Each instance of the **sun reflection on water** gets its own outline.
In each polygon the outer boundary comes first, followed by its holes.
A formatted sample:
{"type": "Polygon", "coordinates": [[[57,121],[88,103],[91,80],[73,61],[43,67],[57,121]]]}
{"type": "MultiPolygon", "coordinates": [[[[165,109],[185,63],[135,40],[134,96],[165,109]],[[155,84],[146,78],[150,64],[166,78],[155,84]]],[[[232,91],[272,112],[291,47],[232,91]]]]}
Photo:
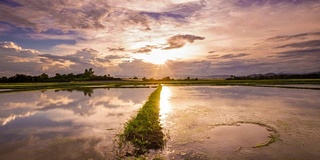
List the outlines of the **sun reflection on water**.
{"type": "Polygon", "coordinates": [[[162,124],[163,124],[165,120],[168,115],[168,114],[171,110],[170,102],[169,101],[172,95],[172,93],[169,87],[165,86],[162,86],[162,90],[160,96],[160,120],[162,124]]]}

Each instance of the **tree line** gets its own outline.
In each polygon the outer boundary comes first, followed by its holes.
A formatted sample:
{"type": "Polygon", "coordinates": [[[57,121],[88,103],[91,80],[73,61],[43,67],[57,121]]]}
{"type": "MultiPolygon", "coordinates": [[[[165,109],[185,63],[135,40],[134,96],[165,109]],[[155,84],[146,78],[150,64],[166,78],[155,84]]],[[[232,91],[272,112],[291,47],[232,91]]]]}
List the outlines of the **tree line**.
{"type": "Polygon", "coordinates": [[[9,77],[6,77],[4,76],[0,78],[0,83],[8,83],[27,82],[61,82],[80,81],[103,81],[122,80],[119,78],[115,78],[110,76],[110,74],[101,76],[97,75],[95,75],[93,69],[91,68],[89,69],[84,69],[86,70],[82,73],[78,74],[68,73],[70,74],[64,74],[56,73],[55,76],[49,77],[49,75],[45,73],[43,73],[37,76],[33,76],[22,74],[17,74],[13,76],[9,77]]]}
{"type": "Polygon", "coordinates": [[[227,80],[254,80],[271,79],[320,79],[320,72],[314,72],[316,73],[300,74],[261,74],[245,76],[231,76],[231,78],[227,78],[227,80]]]}

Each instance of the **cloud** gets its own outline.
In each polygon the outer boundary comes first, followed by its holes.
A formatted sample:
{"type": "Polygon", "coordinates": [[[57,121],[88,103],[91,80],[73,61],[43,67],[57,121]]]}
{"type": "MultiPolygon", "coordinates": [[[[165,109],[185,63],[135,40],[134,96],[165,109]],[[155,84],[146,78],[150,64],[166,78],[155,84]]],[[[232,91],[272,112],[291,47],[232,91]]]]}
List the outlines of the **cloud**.
{"type": "Polygon", "coordinates": [[[75,2],[71,1],[63,1],[55,0],[51,1],[47,0],[40,1],[32,0],[17,0],[16,2],[22,6],[15,8],[5,8],[4,12],[8,12],[11,14],[5,14],[9,17],[1,20],[20,26],[25,27],[39,28],[47,29],[45,23],[48,23],[55,26],[55,27],[60,26],[60,28],[68,27],[68,29],[86,29],[90,28],[99,29],[105,28],[104,27],[101,22],[102,18],[107,14],[109,9],[108,5],[104,3],[100,3],[80,1],[75,2]],[[36,16],[29,16],[31,15],[38,15],[36,16]]]}
{"type": "Polygon", "coordinates": [[[139,49],[133,52],[134,53],[148,53],[152,51],[154,49],[158,49],[162,47],[161,45],[157,46],[158,45],[147,45],[143,47],[142,47],[139,49]]]}
{"type": "Polygon", "coordinates": [[[228,59],[237,58],[244,57],[250,55],[250,54],[245,53],[242,53],[238,54],[228,54],[220,56],[218,55],[211,55],[207,56],[207,58],[212,59],[228,59]]]}
{"type": "Polygon", "coordinates": [[[309,36],[320,36],[320,32],[309,32],[307,33],[303,33],[291,35],[284,35],[272,37],[267,39],[266,41],[284,41],[294,39],[304,39],[308,37],[309,36]]]}
{"type": "Polygon", "coordinates": [[[42,67],[41,68],[41,63],[38,57],[39,52],[35,50],[29,49],[24,49],[16,44],[12,42],[0,42],[0,74],[5,75],[19,73],[28,73],[37,72],[41,71],[42,67]]]}
{"type": "MultiPolygon", "coordinates": [[[[18,43],[19,45],[6,44],[5,52],[1,52],[2,56],[3,68],[16,67],[22,67],[30,73],[47,72],[53,73],[58,72],[68,73],[73,72],[82,72],[85,67],[94,68],[97,74],[120,73],[137,74],[146,76],[155,74],[154,66],[147,63],[139,62],[133,59],[141,55],[157,53],[170,55],[179,62],[170,64],[179,68],[174,68],[177,73],[188,73],[193,69],[184,65],[191,65],[204,69],[203,74],[219,71],[233,72],[223,68],[235,69],[240,74],[241,70],[236,69],[237,65],[245,69],[243,73],[261,70],[265,72],[267,66],[276,71],[282,71],[286,69],[294,71],[298,67],[311,66],[318,69],[311,57],[318,52],[303,53],[298,50],[317,49],[320,32],[319,28],[318,1],[314,0],[278,0],[244,0],[226,1],[218,0],[214,1],[194,0],[147,0],[131,1],[95,0],[89,1],[85,0],[73,1],[49,0],[14,0],[19,6],[8,4],[0,3],[0,29],[1,39],[18,43]],[[288,65],[290,68],[283,65],[298,59],[293,56],[301,57],[301,61],[310,61],[309,66],[304,63],[294,63],[298,66],[288,65]],[[251,62],[241,63],[235,60],[248,61],[251,57],[259,62],[251,62]],[[35,54],[25,48],[32,48],[42,52],[35,54]],[[235,62],[227,65],[223,63],[227,61],[235,62]],[[132,65],[142,65],[142,68],[130,66],[132,65]],[[285,53],[291,50],[296,51],[295,53],[285,53]],[[269,60],[273,65],[265,65],[269,60]],[[145,74],[139,70],[148,70],[145,74]],[[195,40],[203,41],[192,44],[195,40]],[[218,62],[222,63],[219,70],[218,66],[218,62]],[[39,68],[32,68],[31,63],[39,68]],[[150,71],[143,67],[151,67],[150,71]],[[257,45],[252,45],[258,42],[262,42],[257,45]],[[132,67],[135,71],[129,71],[132,67]]],[[[193,72],[201,72],[195,68],[193,72]]]]}
{"type": "Polygon", "coordinates": [[[91,48],[84,48],[72,54],[61,56],[54,55],[48,54],[39,55],[40,57],[44,57],[48,59],[46,59],[46,63],[53,62],[69,63],[68,68],[69,72],[74,72],[78,73],[83,72],[84,69],[89,68],[94,68],[96,74],[107,74],[105,73],[109,71],[108,70],[107,68],[112,68],[113,65],[112,60],[115,60],[125,58],[125,57],[117,55],[109,55],[105,56],[101,53],[91,48]]]}
{"type": "Polygon", "coordinates": [[[148,53],[152,51],[150,48],[142,48],[138,50],[133,53],[148,53]]]}
{"type": "Polygon", "coordinates": [[[1,32],[9,32],[11,29],[10,25],[5,24],[0,22],[0,34],[1,36],[1,32]]]}
{"type": "Polygon", "coordinates": [[[81,73],[84,69],[89,68],[94,68],[97,74],[105,74],[108,70],[105,68],[112,68],[113,64],[112,65],[111,60],[115,60],[124,58],[123,56],[117,55],[108,55],[106,56],[95,50],[90,48],[86,48],[79,50],[73,54],[63,55],[42,54],[38,51],[30,49],[25,49],[18,45],[12,42],[0,42],[0,73],[3,75],[10,76],[16,74],[27,74],[36,75],[40,74],[44,72],[48,73],[52,75],[56,73],[81,73]]]}
{"type": "Polygon", "coordinates": [[[199,0],[201,1],[188,2],[171,5],[166,11],[158,12],[154,12],[144,11],[140,12],[140,14],[149,16],[150,17],[154,19],[159,21],[164,19],[169,18],[179,21],[185,21],[186,18],[191,16],[202,9],[204,6],[205,8],[206,2],[203,0],[199,0]]]}
{"type": "Polygon", "coordinates": [[[248,7],[254,5],[254,6],[271,5],[275,5],[287,3],[288,4],[300,4],[305,3],[314,2],[317,0],[235,0],[234,3],[235,5],[243,7],[248,7]]]}
{"type": "MultiPolygon", "coordinates": [[[[68,60],[77,64],[82,65],[88,65],[93,64],[93,63],[96,59],[97,58],[101,58],[101,56],[99,52],[93,49],[89,48],[85,48],[85,49],[78,50],[76,53],[68,55],[62,56],[60,56],[48,54],[38,55],[41,57],[45,57],[50,59],[54,61],[63,61],[68,60]]],[[[102,61],[102,59],[98,59],[101,61],[102,61]]]]}
{"type": "Polygon", "coordinates": [[[202,61],[186,61],[188,62],[180,61],[168,61],[167,64],[173,75],[206,75],[212,71],[210,71],[211,63],[212,62],[204,60],[202,61]]]}
{"type": "Polygon", "coordinates": [[[287,47],[292,48],[316,48],[320,46],[320,40],[310,40],[312,41],[308,41],[302,42],[292,43],[276,47],[274,48],[289,48],[287,47]]]}
{"type": "Polygon", "coordinates": [[[105,56],[104,59],[117,59],[126,58],[124,56],[114,55],[107,55],[109,56],[105,56]]]}
{"type": "Polygon", "coordinates": [[[312,57],[312,58],[320,60],[320,48],[316,48],[316,49],[297,50],[291,50],[282,52],[274,53],[278,56],[276,57],[285,58],[297,58],[307,60],[306,57],[312,57]]]}
{"type": "Polygon", "coordinates": [[[12,49],[19,50],[19,51],[23,49],[21,47],[16,45],[14,42],[10,42],[4,41],[5,42],[0,42],[0,47],[3,48],[12,49]]]}
{"type": "Polygon", "coordinates": [[[109,48],[108,47],[109,51],[115,51],[113,52],[120,51],[125,51],[125,48],[119,47],[117,48],[109,48]]]}
{"type": "Polygon", "coordinates": [[[179,48],[183,47],[187,42],[192,43],[196,40],[202,40],[206,39],[203,37],[192,35],[188,35],[189,34],[185,35],[176,35],[172,37],[170,37],[167,41],[167,42],[169,46],[162,49],[167,50],[172,49],[179,48]]]}
{"type": "Polygon", "coordinates": [[[148,26],[148,19],[137,11],[124,8],[119,8],[110,6],[108,1],[102,1],[98,0],[88,1],[84,0],[74,1],[46,0],[39,1],[35,0],[16,0],[15,3],[19,4],[19,7],[14,7],[6,5],[0,3],[0,13],[1,15],[0,20],[24,28],[32,28],[40,31],[44,31],[52,28],[66,30],[93,29],[98,30],[105,29],[109,29],[111,22],[113,26],[116,24],[115,28],[121,28],[126,26],[130,27],[133,24],[142,24],[147,30],[148,26]]]}
{"type": "Polygon", "coordinates": [[[0,0],[0,4],[2,4],[12,7],[20,7],[21,5],[20,4],[15,2],[11,0],[2,0],[1,2],[0,0]]]}
{"type": "Polygon", "coordinates": [[[117,73],[117,75],[122,76],[137,76],[141,77],[153,75],[155,73],[156,69],[156,65],[149,63],[144,62],[141,60],[137,60],[137,59],[130,62],[126,62],[118,64],[119,70],[117,73]]]}

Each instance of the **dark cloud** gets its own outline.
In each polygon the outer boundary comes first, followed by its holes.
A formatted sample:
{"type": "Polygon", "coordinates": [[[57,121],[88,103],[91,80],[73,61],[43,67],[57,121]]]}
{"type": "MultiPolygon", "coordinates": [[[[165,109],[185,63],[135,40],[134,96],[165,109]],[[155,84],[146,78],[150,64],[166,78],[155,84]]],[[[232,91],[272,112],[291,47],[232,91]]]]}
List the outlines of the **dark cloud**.
{"type": "Polygon", "coordinates": [[[315,49],[299,50],[293,50],[282,52],[275,53],[276,55],[276,57],[283,58],[298,58],[305,60],[306,57],[310,57],[320,60],[320,48],[315,49]]]}
{"type": "Polygon", "coordinates": [[[119,47],[117,48],[108,48],[110,52],[111,51],[125,51],[125,48],[119,47]]]}
{"type": "Polygon", "coordinates": [[[89,48],[85,48],[85,49],[80,50],[73,54],[61,56],[54,55],[48,54],[38,55],[41,57],[45,57],[50,59],[53,61],[58,61],[62,62],[69,61],[75,63],[69,67],[77,71],[82,71],[85,67],[88,68],[97,68],[101,67],[96,63],[98,62],[105,63],[109,63],[114,59],[119,59],[124,58],[123,56],[113,55],[104,56],[104,57],[97,51],[93,49],[89,48]]]}
{"type": "Polygon", "coordinates": [[[99,29],[104,28],[101,22],[103,17],[108,13],[109,8],[106,3],[100,3],[80,1],[75,2],[71,1],[51,0],[44,0],[40,1],[34,0],[17,0],[14,2],[20,5],[17,10],[11,7],[1,7],[0,13],[3,12],[0,20],[25,28],[29,27],[37,29],[44,27],[56,27],[72,29],[99,29]],[[49,23],[49,26],[45,26],[49,23]]]}
{"type": "Polygon", "coordinates": [[[7,24],[3,23],[0,22],[0,36],[2,31],[3,32],[5,33],[10,31],[11,30],[11,26],[7,24]]]}
{"type": "Polygon", "coordinates": [[[288,48],[286,47],[295,48],[315,48],[320,46],[320,40],[312,40],[303,42],[292,43],[276,47],[274,48],[288,48]]]}
{"type": "Polygon", "coordinates": [[[22,5],[11,0],[1,0],[0,3],[1,4],[2,4],[12,7],[19,7],[22,5]]]}
{"type": "Polygon", "coordinates": [[[119,29],[130,26],[133,24],[141,24],[146,30],[150,30],[148,17],[136,11],[128,9],[109,6],[108,1],[95,0],[89,1],[83,0],[73,1],[51,0],[16,0],[13,2],[21,6],[15,8],[9,5],[14,3],[7,3],[10,0],[5,0],[6,5],[0,5],[0,21],[6,22],[22,28],[32,28],[39,31],[44,31],[52,28],[65,30],[86,29],[103,29],[110,23],[116,24],[119,29]]]}
{"type": "Polygon", "coordinates": [[[211,62],[203,60],[204,61],[192,61],[188,62],[176,61],[168,61],[167,64],[171,71],[175,75],[205,75],[209,73],[210,73],[211,62]]]}
{"type": "Polygon", "coordinates": [[[228,59],[237,58],[244,57],[250,55],[250,54],[245,53],[242,53],[238,54],[228,54],[220,56],[218,55],[211,55],[207,56],[207,58],[212,59],[228,59]]]}
{"type": "Polygon", "coordinates": [[[133,53],[148,53],[152,51],[150,48],[142,48],[138,50],[133,53]]]}
{"type": "Polygon", "coordinates": [[[304,39],[308,36],[320,36],[320,32],[309,32],[307,33],[303,33],[291,35],[284,35],[272,37],[267,39],[266,41],[284,41],[294,39],[304,39]]]}
{"type": "Polygon", "coordinates": [[[200,1],[190,2],[179,4],[173,5],[170,11],[166,12],[169,13],[170,13],[174,15],[180,15],[182,17],[188,17],[195,14],[197,12],[204,8],[206,5],[206,1],[204,0],[198,0],[200,1]]]}
{"type": "Polygon", "coordinates": [[[182,20],[194,14],[199,11],[204,7],[205,7],[206,3],[204,0],[199,0],[201,1],[182,3],[174,5],[166,11],[162,12],[145,12],[147,11],[140,12],[140,14],[149,16],[150,17],[156,20],[160,20],[163,18],[170,18],[178,20],[182,20]]]}
{"type": "Polygon", "coordinates": [[[251,60],[244,61],[240,60],[230,60],[232,61],[222,62],[217,62],[212,64],[211,70],[212,72],[211,73],[218,75],[245,75],[257,73],[273,72],[277,72],[279,69],[280,68],[273,67],[277,63],[270,62],[266,62],[251,60]]]}
{"type": "Polygon", "coordinates": [[[78,64],[79,60],[79,57],[72,56],[70,55],[62,56],[47,54],[42,54],[38,56],[40,57],[44,57],[50,59],[54,61],[58,61],[63,62],[66,60],[68,60],[72,62],[77,62],[78,64]]]}
{"type": "Polygon", "coordinates": [[[156,66],[154,64],[143,62],[142,60],[138,60],[136,58],[135,60],[126,62],[124,62],[118,65],[119,69],[119,70],[117,73],[118,76],[136,76],[143,77],[152,75],[156,72],[155,71],[156,66]]]}
{"type": "MultiPolygon", "coordinates": [[[[75,63],[84,65],[85,64],[89,64],[97,58],[99,58],[99,52],[90,48],[86,48],[81,50],[80,50],[73,54],[62,56],[60,56],[48,54],[38,55],[41,57],[45,57],[50,59],[54,61],[63,61],[68,60],[75,63]]],[[[103,61],[100,57],[99,61],[103,61]]]]}
{"type": "MultiPolygon", "coordinates": [[[[126,19],[122,22],[132,24],[132,23],[135,24],[139,24],[145,27],[145,31],[151,30],[151,27],[150,29],[148,22],[149,24],[149,22],[146,16],[138,13],[139,12],[131,11],[126,11],[128,12],[123,13],[128,15],[127,19],[126,19]]],[[[117,16],[116,14],[115,17],[117,16]]]]}
{"type": "Polygon", "coordinates": [[[176,14],[168,12],[140,12],[140,14],[149,16],[150,17],[154,19],[159,20],[163,17],[167,17],[177,19],[181,19],[186,18],[182,15],[176,14]]]}
{"type": "Polygon", "coordinates": [[[1,6],[0,4],[0,22],[5,22],[19,26],[25,27],[36,28],[38,28],[37,27],[36,23],[33,22],[26,18],[21,15],[17,14],[11,7],[5,6],[1,6]]]}
{"type": "Polygon", "coordinates": [[[196,40],[203,40],[206,38],[202,37],[193,35],[176,35],[172,37],[167,40],[167,42],[169,46],[162,49],[167,50],[172,49],[179,48],[183,47],[187,42],[192,43],[196,40]]]}
{"type": "Polygon", "coordinates": [[[207,53],[215,53],[217,51],[210,51],[207,53]]]}
{"type": "Polygon", "coordinates": [[[117,59],[126,58],[124,56],[114,55],[107,55],[109,56],[105,56],[104,59],[109,59],[109,60],[113,59],[117,59]]]}
{"type": "Polygon", "coordinates": [[[238,6],[245,7],[251,6],[253,5],[257,6],[266,5],[274,5],[286,3],[291,4],[300,4],[314,2],[319,2],[319,0],[238,0],[234,1],[234,4],[238,6]]]}
{"type": "Polygon", "coordinates": [[[148,53],[152,51],[153,49],[157,49],[161,48],[161,46],[151,45],[147,45],[144,47],[142,47],[136,51],[132,52],[135,53],[148,53]]]}

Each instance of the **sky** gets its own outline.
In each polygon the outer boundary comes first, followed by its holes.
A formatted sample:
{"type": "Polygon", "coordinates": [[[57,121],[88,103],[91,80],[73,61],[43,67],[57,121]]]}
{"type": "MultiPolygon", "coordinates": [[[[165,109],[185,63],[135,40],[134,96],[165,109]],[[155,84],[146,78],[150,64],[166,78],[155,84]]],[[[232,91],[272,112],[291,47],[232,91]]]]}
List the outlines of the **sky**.
{"type": "Polygon", "coordinates": [[[169,76],[173,78],[181,76],[239,75],[247,75],[261,73],[306,73],[320,71],[320,0],[89,0],[0,0],[0,76],[11,76],[17,74],[37,75],[47,73],[52,76],[56,73],[81,73],[87,68],[92,68],[98,76],[107,74],[118,77],[136,77],[158,78],[169,76]]]}

